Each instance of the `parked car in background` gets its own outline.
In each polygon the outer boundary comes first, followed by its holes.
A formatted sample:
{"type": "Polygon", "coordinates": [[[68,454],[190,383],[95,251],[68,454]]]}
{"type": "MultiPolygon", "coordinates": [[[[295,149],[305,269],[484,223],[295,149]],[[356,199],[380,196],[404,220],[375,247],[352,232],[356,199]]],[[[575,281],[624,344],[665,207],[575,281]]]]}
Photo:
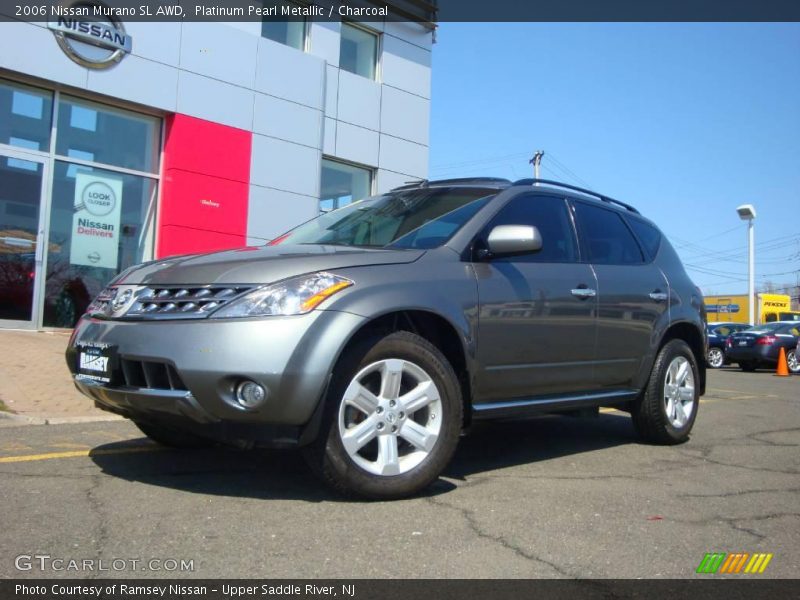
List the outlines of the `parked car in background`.
{"type": "Polygon", "coordinates": [[[720,368],[725,364],[730,362],[725,353],[726,347],[726,342],[730,335],[737,332],[752,327],[748,324],[738,323],[709,323],[707,327],[708,344],[707,361],[708,366],[715,368],[720,368]]]}
{"type": "Polygon", "coordinates": [[[779,357],[780,349],[783,348],[786,353],[789,370],[793,373],[800,373],[800,365],[798,365],[797,346],[800,339],[800,323],[793,321],[786,322],[774,322],[756,326],[731,335],[726,342],[726,355],[730,361],[738,363],[741,369],[747,371],[753,371],[759,367],[775,367],[779,357]]]}
{"type": "Polygon", "coordinates": [[[436,479],[451,459],[462,431],[478,420],[521,418],[611,405],[630,412],[642,438],[656,444],[677,444],[688,440],[705,388],[705,315],[703,299],[666,237],[633,207],[590,191],[551,181],[480,178],[417,183],[325,213],[264,246],[165,259],[124,270],[94,301],[76,327],[65,355],[77,387],[101,408],[128,417],[149,437],[166,445],[188,446],[219,441],[244,446],[302,446],[310,466],[338,490],[374,498],[397,498],[417,492],[436,479]]]}

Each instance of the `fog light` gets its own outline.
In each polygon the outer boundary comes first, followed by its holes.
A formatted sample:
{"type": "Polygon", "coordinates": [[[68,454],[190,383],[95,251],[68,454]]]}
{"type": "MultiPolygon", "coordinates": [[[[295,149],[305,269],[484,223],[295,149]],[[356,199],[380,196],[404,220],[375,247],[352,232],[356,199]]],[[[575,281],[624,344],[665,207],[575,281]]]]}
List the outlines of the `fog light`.
{"type": "Polygon", "coordinates": [[[267,397],[267,393],[264,387],[252,381],[244,381],[236,386],[236,401],[243,407],[249,409],[255,408],[263,404],[267,397]]]}

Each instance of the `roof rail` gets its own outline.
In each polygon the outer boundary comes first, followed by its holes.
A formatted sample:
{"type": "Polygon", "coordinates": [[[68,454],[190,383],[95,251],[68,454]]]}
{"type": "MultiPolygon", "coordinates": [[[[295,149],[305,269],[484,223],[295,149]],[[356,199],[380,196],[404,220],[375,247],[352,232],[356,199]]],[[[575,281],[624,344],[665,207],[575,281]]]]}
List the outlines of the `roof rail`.
{"type": "Polygon", "coordinates": [[[503,178],[489,177],[472,177],[468,178],[459,178],[436,180],[430,181],[426,179],[422,179],[418,181],[409,182],[405,185],[394,188],[390,191],[418,188],[434,186],[451,185],[460,185],[477,184],[492,185],[498,187],[507,187],[511,185],[511,181],[503,178]]]}
{"type": "Polygon", "coordinates": [[[544,179],[527,178],[515,181],[512,185],[515,186],[544,184],[568,189],[580,192],[597,198],[605,202],[618,205],[636,214],[640,214],[637,209],[630,205],[615,199],[611,198],[590,190],[569,184],[563,183],[557,181],[544,179]]]}

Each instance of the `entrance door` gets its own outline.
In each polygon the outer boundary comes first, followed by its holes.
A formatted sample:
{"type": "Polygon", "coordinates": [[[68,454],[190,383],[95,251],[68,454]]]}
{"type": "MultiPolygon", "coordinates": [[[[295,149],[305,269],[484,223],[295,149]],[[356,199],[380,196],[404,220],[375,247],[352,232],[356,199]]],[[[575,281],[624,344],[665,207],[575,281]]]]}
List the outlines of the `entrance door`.
{"type": "Polygon", "coordinates": [[[0,327],[35,328],[38,324],[38,300],[43,279],[44,244],[45,237],[43,212],[44,184],[46,180],[46,164],[40,157],[8,149],[0,149],[0,327]]]}

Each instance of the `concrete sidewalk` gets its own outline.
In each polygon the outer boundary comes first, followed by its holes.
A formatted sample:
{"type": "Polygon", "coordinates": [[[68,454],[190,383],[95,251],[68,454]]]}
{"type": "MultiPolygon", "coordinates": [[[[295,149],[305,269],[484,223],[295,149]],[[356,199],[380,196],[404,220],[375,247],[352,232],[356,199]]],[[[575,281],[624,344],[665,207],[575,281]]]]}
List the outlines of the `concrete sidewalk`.
{"type": "Polygon", "coordinates": [[[70,332],[42,332],[0,329],[0,400],[10,412],[0,411],[0,425],[6,422],[53,423],[104,420],[114,420],[120,418],[95,408],[92,401],[78,392],[72,383],[64,356],[70,332]]]}

